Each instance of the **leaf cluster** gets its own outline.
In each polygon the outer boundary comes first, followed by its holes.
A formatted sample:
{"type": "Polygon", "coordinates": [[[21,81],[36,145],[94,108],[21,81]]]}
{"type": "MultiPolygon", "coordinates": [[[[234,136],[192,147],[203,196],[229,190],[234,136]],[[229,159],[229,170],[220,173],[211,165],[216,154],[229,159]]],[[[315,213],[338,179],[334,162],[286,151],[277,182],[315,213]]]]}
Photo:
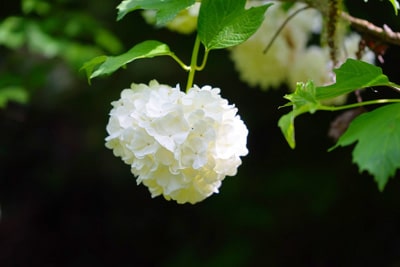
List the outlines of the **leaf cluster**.
{"type": "MultiPolygon", "coordinates": [[[[246,9],[245,6],[246,0],[202,0],[198,20],[198,37],[207,51],[226,48],[240,44],[246,40],[257,31],[263,21],[265,12],[271,4],[263,5],[246,9]]],[[[181,65],[184,70],[188,70],[191,68],[186,65],[171,51],[167,45],[157,41],[151,40],[137,44],[128,51],[117,56],[102,56],[95,58],[84,64],[82,68],[86,73],[89,80],[95,77],[103,75],[108,75],[136,59],[145,58],[151,58],[157,56],[170,56],[181,65]]],[[[147,10],[156,10],[156,22],[159,26],[165,24],[174,18],[181,10],[186,8],[193,4],[194,0],[123,0],[118,7],[118,15],[117,19],[121,19],[131,12],[142,9],[147,10]]]]}
{"type": "Polygon", "coordinates": [[[21,103],[26,103],[30,95],[37,87],[41,87],[46,81],[45,77],[49,71],[49,66],[57,61],[65,63],[66,67],[77,73],[84,62],[105,52],[112,53],[119,53],[122,49],[122,44],[114,34],[102,26],[98,21],[88,14],[68,9],[60,0],[52,2],[35,0],[22,0],[21,5],[22,15],[9,16],[0,21],[0,46],[11,52],[7,54],[13,60],[4,60],[4,70],[0,74],[0,108],[5,106],[9,100],[21,103]],[[29,66],[27,70],[23,70],[20,65],[29,66]]]}
{"type": "MultiPolygon", "coordinates": [[[[347,130],[339,139],[336,145],[329,150],[332,150],[340,146],[347,146],[357,142],[353,152],[353,160],[359,167],[360,171],[366,170],[374,176],[380,190],[383,190],[389,178],[394,175],[397,169],[400,168],[400,116],[400,104],[397,103],[384,106],[359,116],[352,122],[347,130]]],[[[377,86],[400,87],[389,81],[388,77],[384,75],[379,67],[360,61],[348,59],[341,67],[335,70],[336,76],[336,83],[326,86],[316,87],[311,80],[306,83],[298,83],[295,92],[284,97],[290,101],[286,106],[292,106],[292,110],[287,114],[282,116],[278,124],[290,147],[295,149],[295,132],[294,121],[297,116],[306,113],[314,113],[319,110],[334,111],[366,105],[395,102],[400,102],[400,99],[378,100],[369,101],[337,107],[325,106],[321,101],[352,92],[359,89],[377,86]]]]}

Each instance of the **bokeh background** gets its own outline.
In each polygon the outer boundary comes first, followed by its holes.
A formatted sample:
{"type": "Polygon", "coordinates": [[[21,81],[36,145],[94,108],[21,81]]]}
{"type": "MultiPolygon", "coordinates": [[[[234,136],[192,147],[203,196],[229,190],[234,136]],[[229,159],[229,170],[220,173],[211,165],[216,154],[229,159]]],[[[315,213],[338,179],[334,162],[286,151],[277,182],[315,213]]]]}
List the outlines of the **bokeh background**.
{"type": "MultiPolygon", "coordinates": [[[[170,57],[140,60],[108,77],[94,79],[90,86],[78,66],[94,54],[124,51],[145,39],[156,39],[168,43],[173,51],[188,63],[194,36],[182,36],[163,29],[155,29],[144,22],[138,11],[116,23],[116,0],[93,1],[59,0],[51,2],[51,12],[23,12],[19,0],[1,3],[1,22],[13,15],[38,23],[46,29],[49,35],[58,40],[67,39],[92,48],[68,54],[70,46],[55,56],[43,55],[41,48],[46,49],[47,39],[40,39],[38,51],[25,46],[14,49],[0,45],[0,75],[13,75],[29,91],[29,101],[24,104],[11,101],[0,112],[0,266],[98,266],[275,266],[279,267],[296,266],[318,267],[343,266],[400,266],[400,174],[390,181],[383,192],[379,192],[373,178],[365,173],[359,174],[357,166],[351,163],[351,147],[337,149],[328,153],[327,149],[334,144],[327,135],[330,123],[339,113],[322,112],[299,117],[296,122],[297,149],[291,151],[277,127],[278,118],[289,110],[277,108],[284,103],[285,88],[262,92],[241,82],[226,51],[215,51],[211,53],[205,70],[196,74],[196,84],[209,84],[222,89],[222,95],[237,106],[241,116],[249,128],[248,146],[250,153],[244,159],[237,176],[226,178],[219,193],[195,205],[179,205],[159,197],[153,200],[144,185],[137,186],[128,166],[104,147],[105,129],[112,101],[118,99],[121,91],[133,82],[147,83],[152,79],[172,85],[186,83],[186,74],[170,57]],[[99,28],[108,30],[122,43],[109,46],[107,52],[95,36],[99,28]],[[74,29],[80,34],[66,34],[70,20],[77,22],[74,29]],[[78,19],[83,13],[98,24],[92,25],[78,19]]],[[[350,13],[381,25],[385,23],[400,31],[399,17],[395,17],[389,3],[373,0],[368,3],[358,0],[347,3],[350,13]]],[[[395,82],[400,83],[399,69],[400,49],[392,46],[384,56],[383,71],[395,82]]],[[[376,88],[365,93],[365,97],[396,96],[388,88],[376,88]]]]}

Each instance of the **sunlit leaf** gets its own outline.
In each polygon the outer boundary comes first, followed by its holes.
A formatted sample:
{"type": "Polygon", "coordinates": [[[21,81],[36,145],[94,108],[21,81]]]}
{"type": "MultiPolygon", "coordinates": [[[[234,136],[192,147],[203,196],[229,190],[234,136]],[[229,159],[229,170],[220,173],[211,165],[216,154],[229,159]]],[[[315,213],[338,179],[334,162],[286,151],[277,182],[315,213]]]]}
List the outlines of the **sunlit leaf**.
{"type": "Polygon", "coordinates": [[[196,0],[124,0],[117,6],[118,12],[117,20],[122,19],[128,13],[136,10],[143,9],[157,10],[156,17],[156,24],[161,25],[166,23],[174,18],[178,13],[180,11],[194,4],[196,0]]]}
{"type": "Polygon", "coordinates": [[[294,111],[291,111],[280,118],[278,122],[278,125],[282,132],[287,142],[292,149],[294,149],[296,145],[295,138],[294,124],[294,120],[295,116],[294,111]]]}
{"type": "Polygon", "coordinates": [[[364,62],[351,59],[348,59],[341,67],[335,70],[336,74],[336,83],[332,85],[321,87],[316,87],[312,82],[302,83],[298,83],[295,92],[284,97],[290,101],[290,102],[283,106],[293,106],[293,110],[279,120],[278,124],[290,147],[295,149],[295,134],[294,121],[296,117],[304,113],[314,113],[319,109],[328,108],[321,103],[321,100],[327,99],[339,96],[343,94],[349,93],[358,89],[374,86],[385,86],[400,87],[394,83],[390,82],[387,76],[383,74],[381,68],[364,62]]]}
{"type": "Polygon", "coordinates": [[[285,98],[292,101],[284,106],[292,106],[293,110],[287,114],[282,116],[279,121],[278,124],[286,140],[291,148],[294,149],[296,144],[295,141],[295,132],[294,121],[296,117],[306,112],[313,113],[318,110],[318,109],[321,104],[317,101],[316,96],[316,88],[312,81],[308,81],[306,84],[301,82],[297,83],[295,92],[291,94],[285,96],[285,98]]]}
{"type": "Polygon", "coordinates": [[[375,86],[387,86],[400,87],[394,83],[390,82],[387,76],[382,73],[382,69],[380,67],[361,61],[352,59],[348,59],[340,68],[333,70],[336,74],[336,83],[328,86],[317,87],[316,92],[316,96],[318,100],[333,98],[338,96],[352,92],[359,89],[375,86]]]}
{"type": "Polygon", "coordinates": [[[283,97],[291,101],[291,105],[293,105],[295,109],[299,110],[300,109],[304,110],[304,111],[312,113],[316,111],[319,105],[319,103],[317,99],[316,98],[316,88],[313,82],[311,81],[306,82],[308,83],[304,83],[300,82],[296,84],[296,89],[294,93],[287,95],[283,97]]]}
{"type": "Polygon", "coordinates": [[[44,15],[48,13],[51,9],[51,5],[48,2],[40,0],[22,0],[21,3],[21,7],[24,14],[28,14],[34,12],[35,12],[40,15],[44,15]]]}
{"type": "Polygon", "coordinates": [[[29,22],[31,23],[27,23],[26,29],[27,39],[27,44],[30,50],[30,51],[38,53],[43,55],[47,57],[54,57],[58,55],[63,52],[62,45],[62,40],[54,37],[43,29],[41,28],[39,24],[34,22],[29,22]]]}
{"type": "Polygon", "coordinates": [[[249,9],[244,9],[246,0],[202,0],[198,21],[198,30],[199,36],[203,44],[208,50],[225,48],[240,44],[246,40],[257,31],[264,19],[264,13],[271,4],[264,5],[257,7],[253,7],[249,9]]]}
{"type": "Polygon", "coordinates": [[[392,5],[394,9],[395,14],[398,15],[398,11],[400,8],[399,4],[397,0],[389,0],[389,1],[392,5]]]}
{"type": "Polygon", "coordinates": [[[352,122],[347,130],[340,138],[335,146],[331,150],[340,146],[347,146],[356,142],[353,152],[353,160],[359,167],[360,172],[365,170],[374,176],[380,190],[382,191],[387,183],[389,178],[395,175],[396,170],[400,168],[400,104],[391,104],[379,108],[359,116],[352,122]]]}
{"type": "Polygon", "coordinates": [[[7,18],[0,22],[0,45],[4,45],[10,48],[14,49],[18,48],[22,46],[26,39],[25,31],[26,25],[24,19],[17,17],[7,17],[7,18]]]}
{"type": "Polygon", "coordinates": [[[8,101],[13,101],[21,103],[26,103],[28,99],[28,94],[24,87],[16,86],[7,86],[9,87],[0,88],[0,108],[4,108],[6,105],[8,101]]]}

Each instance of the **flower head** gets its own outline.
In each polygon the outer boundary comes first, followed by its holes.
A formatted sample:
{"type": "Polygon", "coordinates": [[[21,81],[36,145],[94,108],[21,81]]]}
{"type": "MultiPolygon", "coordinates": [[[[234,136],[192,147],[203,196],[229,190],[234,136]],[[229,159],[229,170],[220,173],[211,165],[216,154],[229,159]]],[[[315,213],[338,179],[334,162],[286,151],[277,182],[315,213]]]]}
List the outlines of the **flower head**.
{"type": "Polygon", "coordinates": [[[132,88],[123,90],[120,99],[112,103],[113,107],[107,127],[106,147],[112,149],[115,156],[121,157],[123,161],[131,166],[131,171],[137,178],[138,184],[142,183],[149,188],[152,197],[163,195],[167,200],[172,199],[180,203],[196,203],[217,192],[225,176],[232,176],[236,174],[238,166],[242,163],[240,157],[248,153],[246,146],[248,130],[243,122],[237,114],[237,109],[220,96],[220,89],[207,86],[201,88],[194,86],[185,93],[180,91],[179,86],[173,88],[153,80],[148,85],[142,84],[133,84],[132,88]]]}
{"type": "MultiPolygon", "coordinates": [[[[297,53],[305,48],[311,33],[319,31],[322,22],[321,17],[316,10],[308,9],[297,14],[294,18],[289,21],[274,41],[267,52],[264,51],[266,47],[271,41],[278,30],[289,16],[295,11],[304,7],[304,4],[295,4],[293,8],[289,11],[285,11],[280,3],[276,3],[268,9],[264,20],[258,31],[247,40],[241,44],[232,48],[230,55],[239,74],[241,80],[253,87],[259,86],[261,89],[278,88],[287,78],[287,72],[296,56],[297,53]]],[[[253,5],[260,4],[260,1],[249,1],[248,4],[253,5]]],[[[263,1],[261,3],[271,2],[269,1],[263,1]]]]}

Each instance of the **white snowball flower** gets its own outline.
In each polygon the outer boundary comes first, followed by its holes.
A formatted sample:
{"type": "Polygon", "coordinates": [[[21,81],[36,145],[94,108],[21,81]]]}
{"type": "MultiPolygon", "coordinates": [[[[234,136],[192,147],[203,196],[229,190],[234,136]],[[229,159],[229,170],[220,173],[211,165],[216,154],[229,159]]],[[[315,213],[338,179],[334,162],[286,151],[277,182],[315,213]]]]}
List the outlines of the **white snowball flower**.
{"type": "MultiPolygon", "coordinates": [[[[317,11],[310,9],[302,11],[289,21],[272,44],[267,53],[263,53],[264,50],[287,17],[305,5],[301,4],[295,4],[289,12],[284,11],[280,3],[275,3],[267,10],[265,18],[261,26],[256,33],[243,43],[230,49],[230,54],[241,79],[253,87],[258,86],[262,89],[277,88],[286,80],[288,68],[290,67],[297,53],[305,47],[311,33],[320,30],[322,22],[321,17],[317,11]]],[[[253,5],[260,4],[260,1],[248,1],[249,6],[253,5]]],[[[275,1],[262,1],[263,4],[275,1]]]]}
{"type": "MultiPolygon", "coordinates": [[[[179,12],[176,17],[166,24],[166,28],[173,31],[183,34],[190,34],[194,32],[197,28],[197,20],[200,8],[200,3],[196,1],[196,3],[189,7],[179,12]]],[[[145,10],[141,13],[147,23],[151,24],[155,24],[156,10],[145,10]]]]}
{"type": "Polygon", "coordinates": [[[110,113],[110,118],[107,127],[106,147],[112,149],[115,156],[121,157],[123,161],[131,166],[131,171],[137,178],[137,184],[142,183],[149,188],[152,197],[162,195],[168,200],[172,199],[180,203],[196,203],[217,192],[225,176],[232,176],[236,174],[238,166],[242,163],[240,157],[247,155],[248,151],[246,147],[248,130],[238,114],[237,109],[220,96],[220,89],[207,86],[201,88],[194,86],[185,93],[180,91],[179,86],[173,88],[153,80],[148,85],[142,84],[132,84],[132,88],[123,90],[120,99],[112,103],[113,108],[110,113]]]}

